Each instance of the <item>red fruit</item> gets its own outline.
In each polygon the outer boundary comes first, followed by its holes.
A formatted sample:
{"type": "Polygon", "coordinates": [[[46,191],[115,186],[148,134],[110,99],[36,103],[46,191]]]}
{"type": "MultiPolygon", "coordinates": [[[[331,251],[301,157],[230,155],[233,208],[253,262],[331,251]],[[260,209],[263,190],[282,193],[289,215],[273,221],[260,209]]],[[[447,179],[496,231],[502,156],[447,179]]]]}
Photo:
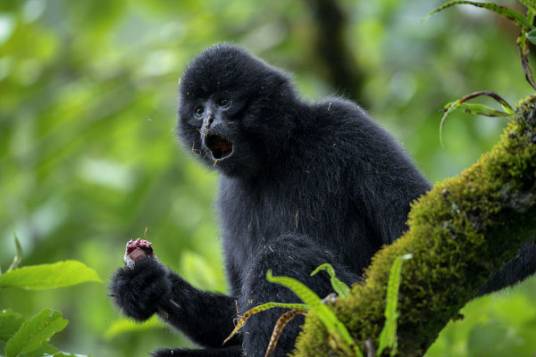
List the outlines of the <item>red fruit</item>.
{"type": "Polygon", "coordinates": [[[139,248],[143,250],[147,255],[153,255],[153,251],[151,242],[148,241],[143,239],[137,239],[135,240],[130,240],[127,242],[126,249],[126,253],[129,254],[137,248],[139,248]]]}
{"type": "Polygon", "coordinates": [[[128,268],[133,268],[136,262],[146,257],[154,257],[153,249],[151,244],[149,241],[142,239],[138,239],[134,240],[129,240],[126,245],[124,261],[128,268]]]}

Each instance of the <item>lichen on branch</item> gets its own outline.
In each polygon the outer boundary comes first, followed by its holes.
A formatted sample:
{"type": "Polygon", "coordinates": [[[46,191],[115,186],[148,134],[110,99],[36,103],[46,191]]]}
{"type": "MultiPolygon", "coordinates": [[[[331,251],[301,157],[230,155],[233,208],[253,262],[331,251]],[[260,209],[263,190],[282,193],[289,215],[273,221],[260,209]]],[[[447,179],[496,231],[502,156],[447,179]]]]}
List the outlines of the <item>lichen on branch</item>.
{"type": "MultiPolygon", "coordinates": [[[[385,297],[390,268],[397,257],[406,254],[412,254],[413,258],[405,264],[399,294],[398,343],[398,354],[405,356],[423,355],[449,321],[458,315],[459,310],[474,297],[489,278],[517,253],[524,242],[533,241],[536,236],[536,96],[531,96],[519,103],[514,117],[505,129],[498,143],[476,163],[458,176],[436,184],[432,190],[413,204],[408,221],[409,230],[399,240],[381,250],[375,255],[362,283],[354,284],[350,297],[339,299],[334,306],[337,317],[347,326],[348,330],[365,352],[365,341],[372,341],[377,347],[379,335],[384,323],[385,297]]],[[[341,351],[331,350],[326,331],[318,318],[311,314],[307,318],[296,344],[293,356],[337,356],[341,351]]]]}

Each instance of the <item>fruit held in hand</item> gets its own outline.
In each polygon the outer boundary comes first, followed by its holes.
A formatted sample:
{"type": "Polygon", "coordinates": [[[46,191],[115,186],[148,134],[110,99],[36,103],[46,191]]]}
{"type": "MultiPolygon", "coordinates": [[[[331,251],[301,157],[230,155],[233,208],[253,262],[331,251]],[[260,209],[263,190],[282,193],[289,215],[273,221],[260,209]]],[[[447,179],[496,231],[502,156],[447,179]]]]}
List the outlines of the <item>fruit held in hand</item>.
{"type": "Polygon", "coordinates": [[[137,261],[146,257],[154,257],[152,245],[148,240],[140,239],[134,240],[129,240],[126,245],[125,253],[124,257],[124,261],[127,267],[132,269],[137,261]]]}

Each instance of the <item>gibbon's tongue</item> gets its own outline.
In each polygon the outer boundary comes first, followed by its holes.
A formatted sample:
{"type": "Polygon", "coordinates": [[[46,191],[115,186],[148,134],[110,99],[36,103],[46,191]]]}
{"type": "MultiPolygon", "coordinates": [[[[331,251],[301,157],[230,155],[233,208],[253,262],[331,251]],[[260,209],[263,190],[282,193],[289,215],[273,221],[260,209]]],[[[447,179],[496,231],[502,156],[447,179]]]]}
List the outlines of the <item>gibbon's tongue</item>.
{"type": "Polygon", "coordinates": [[[233,146],[232,142],[221,136],[213,134],[208,134],[205,140],[205,144],[212,154],[213,158],[217,160],[226,158],[232,155],[233,150],[233,146]]]}

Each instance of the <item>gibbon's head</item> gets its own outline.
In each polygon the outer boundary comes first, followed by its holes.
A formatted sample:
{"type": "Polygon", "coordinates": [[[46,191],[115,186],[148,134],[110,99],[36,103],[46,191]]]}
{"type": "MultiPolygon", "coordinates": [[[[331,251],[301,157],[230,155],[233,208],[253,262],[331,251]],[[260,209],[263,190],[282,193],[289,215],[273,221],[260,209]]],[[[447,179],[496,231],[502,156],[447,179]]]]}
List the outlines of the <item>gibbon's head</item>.
{"type": "Polygon", "coordinates": [[[210,47],[197,56],[188,66],[180,80],[178,117],[178,131],[184,145],[203,161],[229,176],[255,176],[274,159],[288,141],[294,125],[292,112],[295,105],[295,95],[288,76],[283,72],[271,66],[240,48],[232,45],[222,44],[210,47]]]}

